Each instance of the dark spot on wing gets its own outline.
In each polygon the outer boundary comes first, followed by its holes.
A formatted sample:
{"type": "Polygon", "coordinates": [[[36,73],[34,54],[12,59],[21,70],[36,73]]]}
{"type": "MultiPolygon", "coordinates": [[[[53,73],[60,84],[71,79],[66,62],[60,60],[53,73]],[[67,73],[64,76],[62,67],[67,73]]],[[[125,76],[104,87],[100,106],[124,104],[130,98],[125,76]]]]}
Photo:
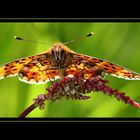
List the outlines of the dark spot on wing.
{"type": "Polygon", "coordinates": [[[17,63],[20,61],[18,60],[14,61],[17,63]]]}
{"type": "Polygon", "coordinates": [[[15,71],[18,69],[15,68],[11,70],[15,71]]]}
{"type": "Polygon", "coordinates": [[[105,67],[111,67],[107,64],[104,64],[105,67]]]}
{"type": "Polygon", "coordinates": [[[105,70],[110,70],[107,68],[102,68],[105,70]]]}
{"type": "Polygon", "coordinates": [[[112,67],[115,71],[115,67],[113,66],[112,67]]]}
{"type": "Polygon", "coordinates": [[[9,69],[7,68],[7,67],[3,69],[5,70],[9,69]]]}
{"type": "Polygon", "coordinates": [[[9,66],[9,68],[12,68],[16,66],[11,65],[13,66],[9,66]]]}
{"type": "Polygon", "coordinates": [[[52,74],[55,74],[57,72],[55,71],[51,71],[52,74]]]}
{"type": "Polygon", "coordinates": [[[75,72],[75,70],[70,70],[70,72],[75,72]]]}
{"type": "Polygon", "coordinates": [[[35,71],[34,73],[33,71],[32,75],[36,75],[35,71]]]}

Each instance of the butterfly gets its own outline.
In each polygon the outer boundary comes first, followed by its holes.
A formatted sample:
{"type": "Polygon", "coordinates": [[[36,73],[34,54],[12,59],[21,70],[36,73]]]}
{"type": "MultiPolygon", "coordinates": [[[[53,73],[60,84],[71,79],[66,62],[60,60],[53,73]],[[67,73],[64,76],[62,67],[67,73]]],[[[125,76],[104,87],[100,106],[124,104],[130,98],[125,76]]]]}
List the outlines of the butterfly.
{"type": "Polygon", "coordinates": [[[117,64],[112,63],[108,61],[97,58],[82,54],[77,53],[68,48],[65,43],[57,42],[59,43],[54,43],[51,48],[47,50],[47,51],[40,54],[35,55],[18,59],[2,65],[1,67],[0,65],[0,79],[4,78],[18,75],[19,79],[20,80],[27,83],[36,84],[42,84],[52,80],[52,81],[58,79],[58,78],[62,78],[66,76],[74,76],[82,72],[87,79],[95,75],[100,75],[103,73],[118,77],[119,78],[123,78],[129,80],[139,80],[140,78],[140,74],[121,66],[117,64]],[[97,73],[93,73],[93,71],[95,72],[97,73]]]}

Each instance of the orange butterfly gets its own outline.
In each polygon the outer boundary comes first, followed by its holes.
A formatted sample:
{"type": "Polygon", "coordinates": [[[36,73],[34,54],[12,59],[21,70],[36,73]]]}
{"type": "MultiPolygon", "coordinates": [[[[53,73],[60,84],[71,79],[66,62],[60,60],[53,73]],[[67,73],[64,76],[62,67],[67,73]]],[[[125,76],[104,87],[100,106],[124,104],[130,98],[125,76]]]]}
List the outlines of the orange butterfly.
{"type": "MultiPolygon", "coordinates": [[[[18,75],[19,79],[24,82],[37,84],[41,84],[51,80],[54,80],[58,78],[62,78],[66,76],[74,76],[81,72],[82,72],[87,79],[94,75],[93,70],[98,69],[98,74],[102,74],[102,72],[105,72],[105,74],[111,74],[112,76],[116,76],[119,78],[123,78],[129,80],[139,80],[140,78],[140,74],[137,73],[131,70],[125,68],[116,64],[114,64],[105,60],[101,60],[101,59],[81,54],[75,52],[71,50],[65,45],[67,43],[62,43],[58,42],[58,43],[53,44],[51,48],[47,51],[41,54],[36,55],[23,58],[7,63],[1,66],[0,67],[0,79],[6,78],[7,77],[14,76],[18,75]]],[[[86,35],[91,37],[91,34],[86,35]]]]}

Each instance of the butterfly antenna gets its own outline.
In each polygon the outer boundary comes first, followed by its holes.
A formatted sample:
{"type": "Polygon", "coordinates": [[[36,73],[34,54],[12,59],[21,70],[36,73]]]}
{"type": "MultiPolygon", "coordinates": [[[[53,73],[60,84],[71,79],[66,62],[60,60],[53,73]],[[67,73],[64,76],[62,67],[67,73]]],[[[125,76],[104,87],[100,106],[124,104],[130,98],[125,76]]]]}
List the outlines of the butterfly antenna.
{"type": "Polygon", "coordinates": [[[93,36],[95,33],[93,32],[88,33],[86,36],[79,37],[75,39],[68,41],[62,44],[66,44],[77,41],[78,40],[85,39],[85,38],[93,36]]]}
{"type": "Polygon", "coordinates": [[[37,42],[39,41],[27,40],[25,39],[17,36],[13,37],[17,40],[21,40],[26,42],[30,42],[40,44],[46,44],[48,43],[37,42]]]}

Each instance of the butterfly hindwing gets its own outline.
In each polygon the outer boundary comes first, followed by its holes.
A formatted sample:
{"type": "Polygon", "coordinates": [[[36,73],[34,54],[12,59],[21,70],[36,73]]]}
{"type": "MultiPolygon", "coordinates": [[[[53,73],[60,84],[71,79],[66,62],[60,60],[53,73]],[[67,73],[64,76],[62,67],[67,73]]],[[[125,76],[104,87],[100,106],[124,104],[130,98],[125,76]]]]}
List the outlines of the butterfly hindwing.
{"type": "Polygon", "coordinates": [[[119,78],[123,78],[129,80],[139,80],[140,78],[140,74],[137,73],[131,70],[125,68],[119,65],[111,63],[111,62],[97,58],[89,56],[76,53],[73,53],[73,60],[74,60],[80,63],[85,65],[87,67],[91,68],[95,65],[99,67],[105,71],[105,73],[110,74],[113,76],[115,76],[119,78]]]}
{"type": "Polygon", "coordinates": [[[96,65],[92,63],[91,65],[90,61],[88,66],[88,62],[85,63],[84,61],[84,63],[79,60],[80,61],[73,59],[73,63],[66,68],[65,72],[65,76],[76,76],[82,74],[80,75],[84,76],[85,79],[90,79],[90,78],[95,76],[99,76],[99,75],[103,77],[104,76],[101,72],[104,70],[98,66],[96,66],[96,65]]]}
{"type": "Polygon", "coordinates": [[[18,75],[20,80],[27,83],[34,84],[42,84],[51,80],[53,81],[54,80],[58,78],[59,78],[59,70],[50,70],[51,61],[50,63],[49,59],[35,59],[29,63],[25,65],[24,66],[19,72],[18,75]]]}

